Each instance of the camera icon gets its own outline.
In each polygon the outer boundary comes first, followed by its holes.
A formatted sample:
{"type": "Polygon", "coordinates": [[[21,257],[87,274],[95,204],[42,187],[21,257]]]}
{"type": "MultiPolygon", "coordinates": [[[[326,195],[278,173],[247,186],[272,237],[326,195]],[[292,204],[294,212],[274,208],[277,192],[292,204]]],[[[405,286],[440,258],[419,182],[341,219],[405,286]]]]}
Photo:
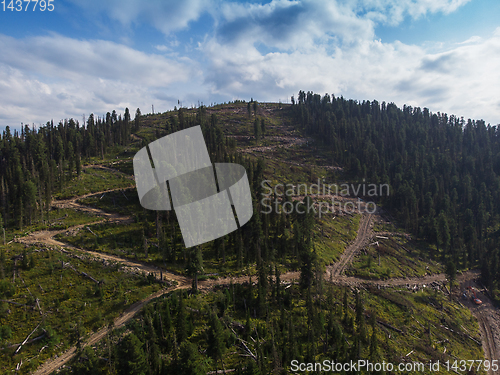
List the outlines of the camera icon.
{"type": "Polygon", "coordinates": [[[201,129],[198,125],[158,139],[138,151],[133,160],[133,167],[137,190],[141,206],[150,210],[175,210],[185,245],[188,248],[219,238],[237,229],[249,221],[253,214],[253,209],[250,188],[247,175],[243,166],[231,163],[211,163],[201,129]]]}

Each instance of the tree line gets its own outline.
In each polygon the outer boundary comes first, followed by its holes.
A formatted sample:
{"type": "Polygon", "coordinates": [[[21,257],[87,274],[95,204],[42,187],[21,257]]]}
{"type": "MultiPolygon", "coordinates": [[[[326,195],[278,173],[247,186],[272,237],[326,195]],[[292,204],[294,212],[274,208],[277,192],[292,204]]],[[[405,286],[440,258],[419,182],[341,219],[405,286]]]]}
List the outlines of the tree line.
{"type": "Polygon", "coordinates": [[[444,113],[432,113],[426,108],[413,107],[405,105],[401,109],[393,103],[349,100],[329,94],[321,95],[310,92],[299,91],[297,101],[294,97],[289,112],[307,134],[317,136],[331,152],[332,161],[345,168],[353,179],[378,184],[389,184],[391,194],[387,197],[380,197],[379,203],[400,221],[405,230],[436,245],[436,256],[461,268],[481,265],[484,280],[496,287],[500,281],[499,235],[497,229],[500,222],[500,128],[487,124],[482,120],[468,120],[444,113]]]}
{"type": "Polygon", "coordinates": [[[36,129],[25,125],[19,133],[16,129],[13,134],[7,125],[0,140],[0,225],[20,228],[39,220],[47,220],[51,202],[54,193],[61,190],[72,177],[79,176],[82,170],[82,159],[90,160],[91,157],[104,157],[109,148],[118,145],[129,145],[131,129],[130,114],[127,108],[123,117],[114,111],[101,118],[90,114],[84,126],[80,126],[79,122],[72,119],[61,121],[56,125],[51,121],[36,129]]]}

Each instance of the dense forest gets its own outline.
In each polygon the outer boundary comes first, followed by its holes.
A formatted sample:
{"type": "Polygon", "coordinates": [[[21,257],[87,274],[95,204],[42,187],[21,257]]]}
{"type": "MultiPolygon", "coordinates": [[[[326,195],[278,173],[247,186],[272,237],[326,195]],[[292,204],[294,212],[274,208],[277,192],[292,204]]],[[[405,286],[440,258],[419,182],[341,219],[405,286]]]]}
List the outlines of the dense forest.
{"type": "Polygon", "coordinates": [[[380,203],[398,218],[407,231],[437,245],[436,256],[461,268],[466,268],[481,265],[484,280],[491,286],[500,281],[499,225],[500,193],[500,130],[497,126],[486,125],[482,120],[467,120],[442,113],[432,113],[425,108],[406,106],[399,108],[393,103],[347,100],[343,98],[300,91],[297,100],[292,98],[292,116],[297,119],[307,134],[317,136],[332,151],[332,160],[344,167],[358,180],[364,179],[369,183],[389,183],[391,195],[380,197],[380,203]]]}
{"type": "MultiPolygon", "coordinates": [[[[113,147],[130,145],[131,133],[140,129],[141,121],[141,113],[138,108],[133,123],[127,107],[123,117],[114,111],[106,114],[105,118],[96,117],[92,114],[88,117],[85,126],[80,126],[79,122],[72,119],[62,121],[55,127],[52,121],[40,128],[32,129],[27,125],[21,128],[21,133],[15,131],[13,135],[7,126],[0,140],[0,192],[1,218],[0,223],[4,223],[6,227],[14,227],[21,228],[38,220],[45,220],[44,212],[48,210],[54,193],[61,190],[73,177],[80,176],[82,169],[82,160],[90,162],[92,157],[104,158],[113,147]]],[[[215,126],[213,117],[210,129],[203,127],[211,155],[222,159],[225,145],[220,129],[215,126]]],[[[171,116],[171,121],[166,124],[162,135],[205,122],[197,116],[191,120],[183,117],[183,109],[180,109],[175,117],[171,116]]]]}
{"type": "Polygon", "coordinates": [[[82,168],[82,158],[88,158],[98,155],[104,156],[108,148],[117,145],[125,145],[129,144],[131,129],[130,114],[127,108],[123,117],[117,115],[115,111],[107,114],[105,119],[95,118],[93,114],[89,116],[85,126],[80,126],[78,122],[73,119],[62,121],[55,127],[52,121],[37,129],[32,129],[27,125],[23,126],[20,134],[16,131],[12,135],[9,127],[6,128],[0,141],[0,202],[3,221],[7,227],[13,226],[19,228],[38,220],[44,220],[49,209],[53,194],[60,189],[75,176],[79,176],[82,168]]]}

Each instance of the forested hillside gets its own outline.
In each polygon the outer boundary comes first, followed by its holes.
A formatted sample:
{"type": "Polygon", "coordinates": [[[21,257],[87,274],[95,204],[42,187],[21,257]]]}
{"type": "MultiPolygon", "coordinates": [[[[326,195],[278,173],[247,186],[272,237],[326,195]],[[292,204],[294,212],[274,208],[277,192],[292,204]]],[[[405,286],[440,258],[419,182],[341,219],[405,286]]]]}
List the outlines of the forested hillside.
{"type": "MultiPolygon", "coordinates": [[[[500,200],[500,135],[496,126],[486,125],[482,120],[474,121],[406,106],[366,101],[361,102],[300,91],[296,100],[292,98],[293,105],[284,107],[285,115],[291,123],[297,123],[307,135],[315,136],[326,145],[332,161],[349,172],[351,179],[371,183],[388,183],[391,187],[389,196],[381,196],[378,201],[400,220],[406,231],[437,245],[436,254],[445,262],[452,261],[458,269],[481,265],[484,277],[490,283],[500,281],[500,255],[497,249],[500,200]]],[[[132,121],[127,107],[123,117],[114,111],[101,118],[90,115],[84,127],[73,119],[62,121],[56,126],[51,122],[37,130],[25,126],[20,133],[11,133],[8,127],[0,140],[0,222],[6,227],[21,228],[25,225],[46,220],[51,200],[75,176],[80,176],[83,161],[111,153],[132,156],[134,148],[126,149],[131,141],[131,133],[140,131],[142,122],[147,123],[149,116],[142,116],[138,108],[132,121]]],[[[197,124],[202,124],[212,160],[222,161],[241,157],[233,152],[235,145],[234,139],[224,137],[216,115],[207,113],[206,107],[201,106],[194,114],[182,108],[167,115],[155,132],[156,138],[197,124]]],[[[255,122],[253,135],[259,138],[266,125],[262,118],[262,124],[255,122]]],[[[254,199],[259,196],[262,190],[256,177],[253,184],[254,199]]],[[[259,178],[263,169],[261,165],[255,169],[259,178]]],[[[139,147],[152,140],[146,136],[139,147]]],[[[284,248],[275,242],[272,248],[284,248]]],[[[251,103],[247,103],[248,113],[252,110],[251,103]]]]}
{"type": "MultiPolygon", "coordinates": [[[[273,211],[270,215],[264,214],[259,206],[263,188],[264,162],[235,152],[236,139],[225,136],[216,113],[208,113],[207,108],[203,106],[195,110],[181,109],[158,116],[143,115],[137,109],[135,120],[131,122],[128,108],[123,119],[113,111],[101,119],[90,115],[84,127],[72,119],[53,126],[51,122],[37,130],[33,130],[26,126],[21,133],[12,135],[7,127],[0,142],[1,162],[1,188],[0,195],[3,221],[8,232],[15,231],[32,224],[47,225],[52,198],[65,198],[73,195],[66,187],[85,184],[80,175],[85,173],[85,165],[115,158],[125,159],[129,166],[136,151],[153,140],[200,123],[212,161],[235,162],[245,166],[250,181],[255,214],[247,225],[225,237],[188,251],[184,248],[180,229],[172,213],[141,210],[136,196],[124,204],[128,205],[127,213],[134,212],[136,224],[129,225],[121,237],[113,236],[111,247],[116,247],[116,241],[126,240],[130,256],[147,259],[152,257],[161,265],[169,264],[174,269],[196,275],[201,269],[198,259],[203,255],[206,261],[217,264],[217,268],[208,269],[225,273],[226,268],[240,270],[255,263],[260,270],[260,278],[267,278],[270,263],[279,260],[283,263],[289,262],[295,267],[306,267],[311,275],[315,256],[309,253],[312,247],[313,221],[304,222],[303,215],[287,215],[273,211]]],[[[265,120],[249,118],[255,130],[265,128],[265,120]]],[[[112,227],[103,227],[101,245],[107,246],[106,233],[112,227]]],[[[98,250],[93,234],[89,233],[91,242],[88,247],[98,250]]],[[[95,203],[101,205],[107,200],[98,199],[95,203]]],[[[87,185],[85,192],[97,190],[87,185]]],[[[258,103],[253,102],[254,112],[258,103]]],[[[117,202],[113,199],[115,210],[117,202]]]]}
{"type": "Polygon", "coordinates": [[[115,111],[108,113],[105,119],[97,118],[90,114],[85,127],[73,119],[62,121],[55,127],[52,121],[38,129],[31,129],[27,125],[23,127],[20,134],[16,131],[12,135],[9,127],[6,128],[0,141],[0,195],[1,213],[6,226],[20,228],[37,220],[46,220],[46,213],[50,207],[53,194],[59,191],[75,176],[80,176],[82,168],[82,158],[87,159],[98,155],[104,157],[109,148],[119,145],[127,145],[130,139],[131,125],[129,112],[126,108],[124,118],[117,116],[115,111]]]}
{"type": "Polygon", "coordinates": [[[355,179],[365,179],[369,183],[388,183],[391,187],[391,195],[380,197],[380,202],[399,219],[406,230],[437,245],[436,254],[445,262],[452,261],[459,269],[481,265],[484,279],[491,287],[500,281],[500,266],[498,233],[500,201],[500,130],[495,126],[486,125],[482,120],[473,120],[440,113],[431,113],[425,108],[406,106],[399,108],[393,103],[366,101],[361,102],[301,91],[290,110],[292,116],[298,120],[306,134],[318,136],[332,152],[332,160],[347,168],[355,179]]]}
{"type": "MultiPolygon", "coordinates": [[[[157,114],[119,115],[114,111],[101,118],[90,115],[83,126],[73,119],[11,134],[7,128],[0,141],[1,213],[7,240],[0,249],[0,273],[3,287],[0,320],[1,368],[6,371],[21,366],[25,374],[43,364],[40,375],[58,368],[56,353],[70,363],[66,373],[205,374],[222,368],[243,374],[288,373],[293,359],[306,362],[332,359],[340,363],[358,359],[398,362],[440,360],[455,358],[479,359],[482,354],[480,330],[468,307],[457,303],[443,284],[457,277],[453,271],[483,265],[483,276],[493,275],[488,286],[497,287],[496,250],[499,197],[494,187],[498,180],[496,128],[475,121],[469,122],[415,108],[356,101],[301,92],[291,105],[239,101],[210,107],[184,108],[157,114]],[[254,215],[248,224],[224,237],[186,250],[174,212],[147,211],[140,206],[133,184],[132,158],[138,150],[157,138],[200,124],[212,162],[235,162],[245,166],[251,187],[254,215]],[[342,211],[322,216],[297,209],[311,197],[281,195],[287,183],[316,183],[319,177],[330,183],[390,184],[390,194],[371,198],[383,207],[385,215],[342,211]],[[262,205],[263,192],[281,183],[282,190],[270,189],[277,208],[268,212],[262,205]],[[131,302],[148,303],[154,290],[157,300],[139,311],[131,302]],[[19,346],[29,333],[38,332],[28,344],[19,346]],[[59,352],[69,347],[73,354],[59,352]]],[[[470,282],[476,274],[465,273],[460,282],[470,282]]],[[[316,204],[331,197],[315,196],[316,204]]]]}

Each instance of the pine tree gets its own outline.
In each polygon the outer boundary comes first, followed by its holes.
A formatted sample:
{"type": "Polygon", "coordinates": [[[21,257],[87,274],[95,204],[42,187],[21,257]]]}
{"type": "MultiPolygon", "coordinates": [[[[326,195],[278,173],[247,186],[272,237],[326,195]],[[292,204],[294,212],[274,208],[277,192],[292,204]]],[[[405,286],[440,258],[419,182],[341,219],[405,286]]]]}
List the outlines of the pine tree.
{"type": "Polygon", "coordinates": [[[135,129],[133,129],[137,132],[139,129],[140,128],[140,124],[141,112],[139,108],[137,108],[134,121],[135,129]]]}
{"type": "Polygon", "coordinates": [[[27,215],[28,217],[29,224],[32,225],[32,221],[34,217],[36,202],[36,197],[37,189],[35,185],[32,181],[27,181],[24,185],[24,191],[23,193],[24,197],[23,201],[25,202],[27,215]]]}
{"type": "Polygon", "coordinates": [[[80,177],[82,168],[81,161],[81,156],[77,146],[76,157],[76,167],[77,177],[80,177]]]}
{"type": "Polygon", "coordinates": [[[175,371],[169,373],[181,374],[186,375],[206,375],[207,371],[207,367],[206,363],[202,358],[198,351],[196,345],[188,341],[184,341],[180,346],[179,351],[179,357],[175,371]]]}
{"type": "Polygon", "coordinates": [[[198,277],[203,271],[203,261],[201,249],[200,245],[193,247],[189,255],[188,269],[188,273],[194,278],[194,290],[197,291],[198,287],[198,277]]]}
{"type": "Polygon", "coordinates": [[[226,341],[224,330],[220,321],[216,314],[212,313],[210,316],[210,323],[208,331],[208,338],[207,342],[208,346],[208,353],[212,358],[216,365],[216,372],[217,370],[217,362],[220,361],[222,367],[225,374],[223,362],[223,356],[226,350],[225,339],[226,341]]]}
{"type": "Polygon", "coordinates": [[[254,136],[256,140],[259,140],[261,136],[262,130],[261,132],[261,127],[259,119],[256,117],[254,121],[254,136]]]}
{"type": "Polygon", "coordinates": [[[147,357],[142,347],[142,343],[134,333],[131,333],[123,338],[118,347],[118,368],[120,373],[134,375],[143,375],[147,374],[147,357]]]}
{"type": "Polygon", "coordinates": [[[455,263],[451,260],[449,260],[446,267],[446,273],[449,284],[450,292],[450,301],[452,297],[452,296],[451,292],[456,279],[456,267],[455,263]]]}
{"type": "Polygon", "coordinates": [[[179,298],[179,303],[177,311],[177,315],[176,334],[179,344],[185,341],[188,337],[187,330],[187,319],[184,298],[183,293],[181,290],[178,294],[179,298]]]}

